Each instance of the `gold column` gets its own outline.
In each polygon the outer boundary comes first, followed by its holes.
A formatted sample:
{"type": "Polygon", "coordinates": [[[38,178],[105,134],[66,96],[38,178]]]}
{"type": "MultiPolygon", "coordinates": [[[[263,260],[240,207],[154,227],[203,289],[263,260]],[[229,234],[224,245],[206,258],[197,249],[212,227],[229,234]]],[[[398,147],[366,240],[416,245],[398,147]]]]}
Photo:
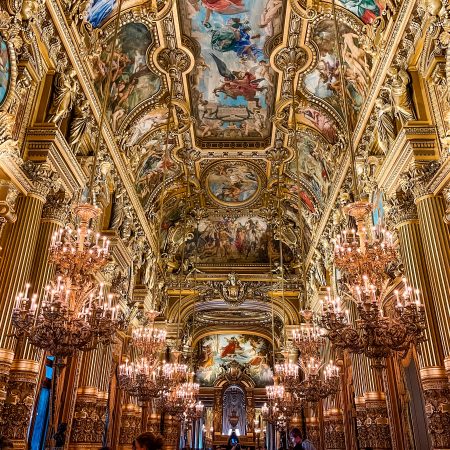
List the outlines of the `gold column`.
{"type": "Polygon", "coordinates": [[[434,448],[450,448],[450,434],[446,437],[438,423],[448,420],[449,413],[445,411],[448,406],[440,409],[440,405],[449,405],[449,389],[444,367],[444,354],[433,295],[430,278],[427,267],[427,259],[424,250],[425,243],[421,235],[418,212],[413,197],[410,192],[406,192],[391,201],[392,206],[389,215],[396,225],[402,258],[407,276],[410,283],[419,290],[425,309],[425,317],[426,323],[425,336],[426,340],[422,343],[418,357],[420,368],[420,376],[424,390],[425,408],[428,430],[433,441],[434,448]],[[439,399],[438,404],[435,399],[439,399]]]}
{"type": "MultiPolygon", "coordinates": [[[[9,376],[9,382],[7,388],[7,398],[4,415],[9,429],[15,431],[15,446],[26,446],[25,440],[33,406],[38,373],[42,351],[32,346],[26,340],[19,342],[16,348],[14,359],[9,376]],[[14,395],[19,389],[20,395],[14,395]]],[[[33,259],[30,278],[32,292],[40,293],[49,281],[54,271],[53,267],[48,262],[48,249],[53,232],[62,226],[67,210],[67,201],[60,197],[50,196],[44,206],[33,259]]]]}
{"type": "MultiPolygon", "coordinates": [[[[20,196],[17,201],[17,221],[12,225],[3,250],[3,256],[0,268],[0,359],[0,405],[4,402],[6,395],[6,384],[12,362],[11,355],[16,345],[16,340],[12,335],[13,331],[12,322],[12,313],[15,303],[15,298],[29,280],[38,234],[40,220],[45,199],[50,190],[55,187],[53,173],[46,164],[36,164],[28,162],[23,165],[34,183],[34,190],[26,197],[20,196]]],[[[6,435],[10,432],[15,435],[16,431],[8,426],[6,435]]]]}

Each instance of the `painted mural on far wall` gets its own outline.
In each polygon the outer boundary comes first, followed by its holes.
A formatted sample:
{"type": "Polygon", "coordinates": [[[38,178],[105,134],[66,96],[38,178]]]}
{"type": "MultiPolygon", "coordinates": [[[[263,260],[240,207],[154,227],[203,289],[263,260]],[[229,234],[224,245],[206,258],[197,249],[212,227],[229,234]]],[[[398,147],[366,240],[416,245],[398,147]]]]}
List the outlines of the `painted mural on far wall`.
{"type": "Polygon", "coordinates": [[[230,362],[235,361],[242,365],[246,368],[246,372],[254,381],[257,387],[262,387],[273,382],[273,372],[269,365],[271,349],[271,346],[268,341],[261,337],[243,334],[223,334],[221,335],[211,335],[202,339],[198,345],[198,358],[197,381],[203,386],[212,386],[218,377],[226,371],[226,367],[230,362]]]}
{"type": "Polygon", "coordinates": [[[250,137],[259,138],[266,137],[270,131],[270,117],[272,113],[275,91],[275,74],[271,68],[267,56],[262,52],[267,39],[282,30],[282,0],[181,0],[181,5],[183,12],[183,31],[200,45],[201,52],[197,59],[192,78],[191,96],[193,105],[198,105],[194,112],[197,117],[198,134],[204,137],[246,138],[250,137]]]}
{"type": "Polygon", "coordinates": [[[2,105],[5,100],[7,95],[10,82],[11,74],[11,64],[9,51],[6,43],[0,33],[0,105],[2,105]]]}
{"type": "MultiPolygon", "coordinates": [[[[318,49],[318,61],[315,68],[304,77],[304,86],[309,92],[317,97],[325,100],[339,112],[344,115],[342,103],[342,89],[340,79],[339,59],[336,44],[335,23],[330,19],[325,19],[316,24],[313,29],[312,38],[318,49]]],[[[339,28],[343,44],[342,53],[344,64],[344,73],[346,80],[346,93],[355,116],[363,103],[370,80],[371,62],[370,56],[362,50],[357,34],[347,25],[340,23],[339,28]]]]}
{"type": "MultiPolygon", "coordinates": [[[[114,56],[111,80],[110,99],[108,110],[113,130],[117,130],[122,122],[132,109],[140,103],[156,94],[161,86],[161,81],[158,75],[152,72],[148,65],[148,53],[154,42],[153,35],[143,23],[130,23],[125,25],[119,30],[114,56]]],[[[100,57],[93,60],[93,65],[97,91],[102,98],[107,85],[108,73],[107,69],[109,54],[107,47],[100,57]]]]}

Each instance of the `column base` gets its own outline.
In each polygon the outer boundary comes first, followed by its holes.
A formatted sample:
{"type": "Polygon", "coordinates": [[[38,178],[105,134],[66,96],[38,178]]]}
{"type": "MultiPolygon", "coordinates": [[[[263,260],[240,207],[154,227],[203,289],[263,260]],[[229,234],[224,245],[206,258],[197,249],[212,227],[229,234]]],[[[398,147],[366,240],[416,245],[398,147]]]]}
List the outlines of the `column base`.
{"type": "Polygon", "coordinates": [[[346,450],[345,435],[342,411],[339,409],[332,409],[325,411],[324,416],[325,444],[325,450],[346,450]]]}
{"type": "Polygon", "coordinates": [[[131,448],[132,443],[136,436],[140,435],[141,425],[141,409],[137,405],[133,404],[125,404],[122,408],[121,423],[119,441],[119,449],[127,450],[131,448]]]}
{"type": "Polygon", "coordinates": [[[392,447],[389,422],[385,394],[382,392],[366,392],[363,397],[359,397],[356,402],[358,435],[358,438],[361,448],[369,447],[374,450],[391,449],[392,447]]]}
{"type": "Polygon", "coordinates": [[[3,436],[13,441],[14,448],[26,448],[26,440],[33,407],[37,381],[37,377],[39,370],[39,362],[32,360],[14,360],[11,366],[7,388],[7,394],[6,399],[3,405],[0,421],[3,436]]]}
{"type": "Polygon", "coordinates": [[[427,418],[428,431],[432,440],[434,449],[450,449],[450,386],[444,368],[437,367],[425,368],[420,370],[423,388],[423,392],[425,403],[425,411],[427,418]]]}
{"type": "Polygon", "coordinates": [[[307,432],[307,437],[313,444],[316,448],[320,448],[320,425],[319,421],[317,417],[308,417],[306,418],[307,432]]]}
{"type": "Polygon", "coordinates": [[[82,387],[77,390],[77,397],[70,439],[70,448],[84,450],[95,446],[101,447],[104,428],[106,402],[100,397],[97,387],[82,387]]]}
{"type": "Polygon", "coordinates": [[[11,367],[14,357],[14,351],[8,349],[0,348],[0,415],[1,413],[1,409],[3,404],[6,399],[7,395],[7,387],[9,375],[11,367]]]}

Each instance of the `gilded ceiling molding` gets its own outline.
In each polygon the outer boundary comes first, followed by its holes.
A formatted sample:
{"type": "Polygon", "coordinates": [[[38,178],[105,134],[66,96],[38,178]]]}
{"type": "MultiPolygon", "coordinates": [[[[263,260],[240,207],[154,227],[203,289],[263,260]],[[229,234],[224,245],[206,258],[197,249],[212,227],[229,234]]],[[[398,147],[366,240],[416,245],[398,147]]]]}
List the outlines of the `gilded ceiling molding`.
{"type": "MultiPolygon", "coordinates": [[[[98,122],[100,118],[100,105],[98,101],[97,96],[92,85],[92,78],[87,67],[87,60],[82,58],[80,54],[80,49],[74,45],[71,33],[64,14],[56,0],[50,0],[47,4],[51,16],[54,22],[59,25],[60,36],[62,41],[75,70],[77,71],[78,79],[89,103],[90,103],[95,120],[98,122]]],[[[128,174],[128,170],[118,149],[116,144],[115,137],[110,130],[108,126],[103,127],[102,134],[114,162],[115,167],[123,183],[138,218],[141,227],[146,237],[155,251],[157,245],[154,236],[134,187],[134,184],[128,174]]]]}
{"type": "MultiPolygon", "coordinates": [[[[380,57],[372,74],[372,82],[366,96],[366,100],[362,106],[359,115],[358,121],[353,132],[354,146],[356,148],[361,138],[373,109],[380,90],[386,76],[388,70],[392,63],[396,54],[396,50],[403,38],[405,38],[410,42],[408,26],[413,17],[414,7],[420,19],[421,16],[414,1],[404,0],[400,6],[398,12],[393,21],[393,26],[385,45],[385,48],[380,57]]],[[[413,28],[417,31],[417,27],[415,25],[413,28]]]]}

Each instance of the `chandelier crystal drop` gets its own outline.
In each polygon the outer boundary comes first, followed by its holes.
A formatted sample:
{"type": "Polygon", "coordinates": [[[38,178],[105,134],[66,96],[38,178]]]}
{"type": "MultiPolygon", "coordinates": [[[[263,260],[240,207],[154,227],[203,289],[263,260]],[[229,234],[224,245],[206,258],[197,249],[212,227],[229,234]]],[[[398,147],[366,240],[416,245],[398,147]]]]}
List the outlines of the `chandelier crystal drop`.
{"type": "Polygon", "coordinates": [[[389,292],[388,287],[391,280],[387,272],[389,265],[396,261],[397,256],[393,243],[392,235],[386,230],[375,227],[370,235],[365,228],[371,208],[370,203],[359,201],[348,206],[348,213],[356,220],[357,229],[344,232],[337,238],[335,249],[335,264],[342,272],[347,285],[350,299],[356,306],[357,320],[351,323],[349,310],[344,308],[340,297],[332,296],[329,288],[325,299],[322,304],[322,316],[321,325],[326,331],[326,335],[336,347],[348,350],[353,353],[362,353],[379,364],[394,352],[407,352],[411,345],[415,345],[423,340],[423,331],[425,327],[424,309],[418,291],[409,286],[406,279],[402,280],[403,287],[401,291],[389,292]],[[389,298],[394,301],[393,311],[389,316],[385,315],[384,308],[389,298]]]}

